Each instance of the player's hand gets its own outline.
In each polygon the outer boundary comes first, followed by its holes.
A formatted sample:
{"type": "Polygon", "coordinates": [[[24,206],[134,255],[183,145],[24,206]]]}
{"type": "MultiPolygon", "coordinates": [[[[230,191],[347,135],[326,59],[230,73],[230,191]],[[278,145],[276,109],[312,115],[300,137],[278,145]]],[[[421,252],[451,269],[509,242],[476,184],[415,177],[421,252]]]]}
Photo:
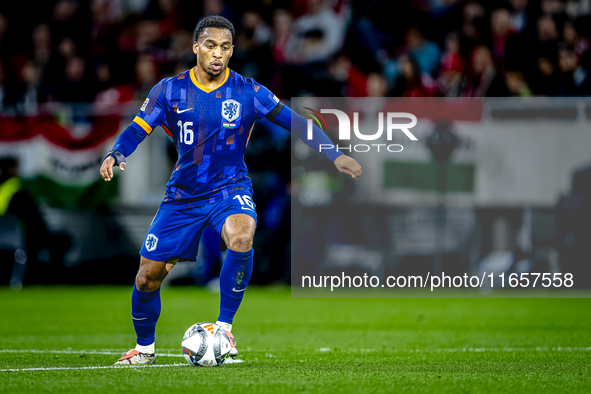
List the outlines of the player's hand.
{"type": "MultiPolygon", "coordinates": [[[[115,165],[115,160],[110,154],[103,162],[101,167],[100,170],[101,177],[106,181],[110,181],[113,177],[113,168],[115,165]]],[[[124,162],[123,162],[119,164],[120,171],[124,172],[126,163],[124,162]]]]}
{"type": "Polygon", "coordinates": [[[353,179],[358,180],[362,173],[362,169],[358,162],[354,159],[343,154],[337,158],[334,162],[335,165],[340,172],[348,175],[352,177],[353,179]]]}

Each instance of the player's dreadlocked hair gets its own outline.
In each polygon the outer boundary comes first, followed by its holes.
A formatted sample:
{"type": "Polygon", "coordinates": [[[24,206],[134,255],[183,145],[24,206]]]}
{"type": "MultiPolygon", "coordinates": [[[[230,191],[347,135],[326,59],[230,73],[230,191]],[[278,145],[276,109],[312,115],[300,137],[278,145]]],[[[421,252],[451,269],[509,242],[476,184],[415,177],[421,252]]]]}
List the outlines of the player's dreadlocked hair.
{"type": "Polygon", "coordinates": [[[226,29],[230,31],[232,38],[233,43],[235,39],[235,30],[233,25],[230,21],[225,18],[221,16],[209,16],[202,19],[197,25],[195,29],[194,36],[194,41],[197,41],[200,36],[206,28],[213,28],[226,29]]]}

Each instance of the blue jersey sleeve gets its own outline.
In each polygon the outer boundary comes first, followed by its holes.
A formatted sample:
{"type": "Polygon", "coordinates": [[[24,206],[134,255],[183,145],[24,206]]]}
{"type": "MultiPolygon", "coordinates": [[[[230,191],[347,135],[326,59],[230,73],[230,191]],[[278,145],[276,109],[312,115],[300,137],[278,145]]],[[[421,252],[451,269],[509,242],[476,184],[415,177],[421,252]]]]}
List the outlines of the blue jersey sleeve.
{"type": "Polygon", "coordinates": [[[170,130],[166,114],[167,103],[166,98],[166,89],[171,87],[166,85],[164,80],[154,86],[142,106],[138,114],[134,119],[133,122],[140,126],[149,135],[156,126],[161,126],[167,130],[170,130]]]}
{"type": "Polygon", "coordinates": [[[330,139],[316,126],[312,126],[312,138],[308,138],[307,133],[307,120],[283,104],[279,104],[266,118],[272,122],[295,134],[305,143],[312,148],[320,152],[333,162],[344,153],[337,150],[330,139]]]}
{"type": "Polygon", "coordinates": [[[170,135],[167,117],[166,115],[165,84],[163,80],[152,89],[142,106],[138,114],[134,119],[130,126],[123,131],[118,138],[112,150],[121,152],[125,157],[129,156],[154,128],[158,126],[165,128],[166,132],[170,135]]]}
{"type": "Polygon", "coordinates": [[[254,105],[256,117],[259,119],[264,117],[276,107],[279,103],[279,99],[270,91],[264,86],[259,84],[255,80],[249,79],[252,83],[253,89],[254,105]]]}

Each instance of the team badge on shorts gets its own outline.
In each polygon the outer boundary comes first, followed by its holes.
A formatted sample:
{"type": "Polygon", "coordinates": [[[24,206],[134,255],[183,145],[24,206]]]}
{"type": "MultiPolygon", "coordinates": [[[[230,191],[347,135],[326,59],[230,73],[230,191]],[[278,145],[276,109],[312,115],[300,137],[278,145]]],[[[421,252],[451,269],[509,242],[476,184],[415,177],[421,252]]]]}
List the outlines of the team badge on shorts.
{"type": "Polygon", "coordinates": [[[158,240],[158,239],[155,235],[151,234],[149,234],[146,239],[145,244],[147,250],[150,251],[150,252],[155,250],[157,246],[158,240]]]}
{"type": "Polygon", "coordinates": [[[226,121],[230,123],[234,121],[239,118],[240,114],[241,104],[234,100],[230,99],[222,102],[222,111],[221,115],[226,121]]]}

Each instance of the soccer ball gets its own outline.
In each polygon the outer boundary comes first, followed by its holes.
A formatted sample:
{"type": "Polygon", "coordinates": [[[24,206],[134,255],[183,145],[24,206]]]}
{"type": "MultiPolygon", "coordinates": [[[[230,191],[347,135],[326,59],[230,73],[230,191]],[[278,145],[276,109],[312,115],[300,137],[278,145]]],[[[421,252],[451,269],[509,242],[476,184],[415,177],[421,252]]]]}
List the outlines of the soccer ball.
{"type": "Polygon", "coordinates": [[[223,363],[230,353],[231,347],[230,341],[226,333],[225,329],[213,323],[207,322],[195,324],[188,329],[183,336],[182,345],[182,353],[189,364],[196,367],[199,366],[208,367],[219,366],[223,363]]]}

